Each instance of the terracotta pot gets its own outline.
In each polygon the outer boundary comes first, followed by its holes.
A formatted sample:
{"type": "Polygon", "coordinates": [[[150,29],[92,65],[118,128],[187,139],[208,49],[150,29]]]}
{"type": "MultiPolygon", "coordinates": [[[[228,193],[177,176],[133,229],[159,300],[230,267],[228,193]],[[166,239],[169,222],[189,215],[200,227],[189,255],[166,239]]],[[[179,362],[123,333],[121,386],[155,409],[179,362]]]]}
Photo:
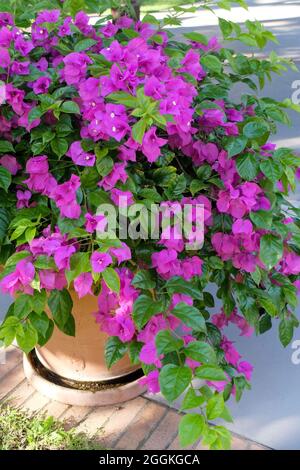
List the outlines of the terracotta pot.
{"type": "Polygon", "coordinates": [[[38,358],[44,366],[59,375],[65,378],[80,381],[107,381],[127,375],[139,368],[138,366],[132,366],[128,356],[126,356],[108,370],[105,362],[104,351],[106,342],[108,337],[105,333],[101,332],[99,326],[96,322],[93,313],[97,311],[97,297],[89,295],[79,299],[75,291],[70,291],[73,301],[73,313],[76,325],[76,337],[67,336],[56,327],[50,340],[45,346],[36,348],[38,358]]]}

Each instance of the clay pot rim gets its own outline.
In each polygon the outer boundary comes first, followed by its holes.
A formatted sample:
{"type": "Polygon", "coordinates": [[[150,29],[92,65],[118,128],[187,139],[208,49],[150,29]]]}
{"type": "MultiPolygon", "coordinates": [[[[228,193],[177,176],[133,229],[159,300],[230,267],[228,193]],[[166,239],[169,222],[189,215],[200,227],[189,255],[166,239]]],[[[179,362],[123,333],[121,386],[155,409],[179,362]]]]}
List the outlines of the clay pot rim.
{"type": "Polygon", "coordinates": [[[74,406],[84,406],[88,407],[99,406],[107,406],[125,402],[134,398],[146,392],[146,387],[139,384],[140,378],[123,385],[94,392],[86,390],[81,390],[69,388],[54,383],[40,375],[35,368],[29,355],[23,354],[23,364],[25,376],[32,386],[41,394],[53,400],[66,404],[74,406]]]}

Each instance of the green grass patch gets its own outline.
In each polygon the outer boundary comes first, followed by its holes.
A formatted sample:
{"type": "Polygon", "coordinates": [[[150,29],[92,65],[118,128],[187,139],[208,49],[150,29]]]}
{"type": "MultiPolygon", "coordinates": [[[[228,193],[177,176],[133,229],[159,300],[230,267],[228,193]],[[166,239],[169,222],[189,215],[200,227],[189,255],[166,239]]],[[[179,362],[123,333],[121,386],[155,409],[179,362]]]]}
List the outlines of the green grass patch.
{"type": "Polygon", "coordinates": [[[56,420],[52,417],[47,417],[40,415],[34,415],[14,408],[6,404],[0,405],[0,450],[99,450],[103,449],[96,441],[94,437],[90,437],[84,433],[79,433],[73,428],[66,430],[65,424],[56,420]]]}

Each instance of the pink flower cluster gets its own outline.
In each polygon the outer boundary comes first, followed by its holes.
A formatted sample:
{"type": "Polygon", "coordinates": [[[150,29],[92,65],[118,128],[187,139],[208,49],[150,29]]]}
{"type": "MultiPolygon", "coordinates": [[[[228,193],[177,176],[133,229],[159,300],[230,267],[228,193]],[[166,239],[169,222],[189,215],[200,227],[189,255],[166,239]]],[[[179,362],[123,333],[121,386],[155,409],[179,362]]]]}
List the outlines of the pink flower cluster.
{"type": "Polygon", "coordinates": [[[243,336],[249,337],[254,333],[254,329],[251,327],[249,325],[245,319],[237,313],[237,309],[235,308],[229,316],[225,314],[223,308],[221,312],[212,316],[212,323],[218,327],[219,329],[223,329],[223,328],[228,326],[231,323],[236,325],[240,330],[240,335],[243,336]]]}
{"type": "Polygon", "coordinates": [[[228,234],[220,232],[215,233],[212,237],[212,246],[223,261],[231,260],[234,267],[250,273],[255,271],[257,265],[263,266],[258,257],[260,242],[260,234],[253,231],[252,223],[249,220],[237,219],[232,228],[232,234],[228,234]]]}
{"type": "MultiPolygon", "coordinates": [[[[228,339],[224,334],[220,345],[224,352],[224,357],[228,363],[236,368],[237,372],[245,376],[246,380],[250,381],[254,366],[247,361],[241,360],[242,357],[236,349],[233,342],[228,339]]],[[[221,330],[228,326],[231,323],[236,325],[240,331],[240,335],[243,336],[250,337],[254,333],[254,329],[249,325],[245,319],[237,313],[236,307],[228,317],[223,310],[219,313],[212,316],[212,323],[221,330]]],[[[220,382],[209,381],[208,384],[214,387],[218,392],[222,392],[229,382],[229,377],[227,381],[218,381],[220,382]]],[[[231,393],[235,394],[235,388],[234,386],[231,393]]]]}
{"type": "Polygon", "coordinates": [[[236,218],[241,218],[251,211],[264,210],[270,210],[271,206],[270,202],[265,196],[262,189],[256,183],[250,182],[246,182],[235,188],[228,184],[226,190],[221,190],[218,195],[217,208],[220,213],[227,213],[236,218]]]}
{"type": "Polygon", "coordinates": [[[32,263],[30,258],[27,258],[18,262],[14,271],[3,278],[0,282],[0,287],[3,293],[6,293],[12,296],[18,291],[22,291],[28,294],[33,294],[33,289],[31,286],[31,284],[34,279],[35,273],[35,269],[32,263]]]}
{"type": "Polygon", "coordinates": [[[202,266],[203,262],[198,256],[194,256],[190,258],[178,259],[178,252],[174,249],[165,249],[158,252],[152,254],[152,265],[157,271],[163,279],[168,279],[174,276],[182,276],[184,279],[189,280],[195,276],[201,276],[202,272],[202,266]]]}
{"type": "Polygon", "coordinates": [[[80,178],[76,175],[72,175],[69,181],[61,184],[58,184],[56,180],[49,171],[48,157],[45,155],[33,157],[28,160],[26,166],[26,172],[30,175],[28,179],[24,181],[32,192],[38,192],[49,197],[49,198],[54,200],[57,206],[60,210],[61,217],[66,217],[72,219],[79,219],[81,212],[81,208],[76,199],[76,192],[80,186],[80,178]]]}
{"type": "Polygon", "coordinates": [[[102,286],[100,295],[98,297],[99,311],[95,314],[97,323],[100,325],[102,331],[106,332],[109,336],[117,336],[123,342],[128,342],[135,336],[135,326],[132,317],[133,304],[139,294],[138,291],[130,284],[133,278],[133,274],[128,268],[121,268],[117,270],[121,281],[120,294],[113,293],[106,285],[104,281],[102,281],[102,286]]]}

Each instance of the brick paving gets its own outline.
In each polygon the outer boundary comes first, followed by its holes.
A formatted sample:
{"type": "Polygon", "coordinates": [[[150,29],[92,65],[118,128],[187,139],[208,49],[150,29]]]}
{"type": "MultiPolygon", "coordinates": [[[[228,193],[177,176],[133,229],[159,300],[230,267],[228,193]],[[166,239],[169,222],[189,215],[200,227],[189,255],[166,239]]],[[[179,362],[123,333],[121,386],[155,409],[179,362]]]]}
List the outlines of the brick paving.
{"type": "MultiPolygon", "coordinates": [[[[37,392],[29,385],[24,377],[22,366],[22,353],[14,347],[9,347],[6,352],[6,363],[0,366],[0,402],[9,401],[13,406],[36,413],[40,412],[52,416],[65,422],[67,427],[76,426],[79,431],[83,431],[92,436],[96,436],[100,444],[106,449],[133,450],[137,449],[148,450],[162,450],[166,449],[175,450],[180,450],[177,431],[180,415],[177,411],[143,396],[134,399],[119,405],[89,408],[89,407],[70,406],[50,400],[37,392]]],[[[240,436],[233,436],[232,450],[267,450],[267,448],[240,436]]],[[[200,443],[196,443],[191,449],[204,450],[200,443]]]]}

